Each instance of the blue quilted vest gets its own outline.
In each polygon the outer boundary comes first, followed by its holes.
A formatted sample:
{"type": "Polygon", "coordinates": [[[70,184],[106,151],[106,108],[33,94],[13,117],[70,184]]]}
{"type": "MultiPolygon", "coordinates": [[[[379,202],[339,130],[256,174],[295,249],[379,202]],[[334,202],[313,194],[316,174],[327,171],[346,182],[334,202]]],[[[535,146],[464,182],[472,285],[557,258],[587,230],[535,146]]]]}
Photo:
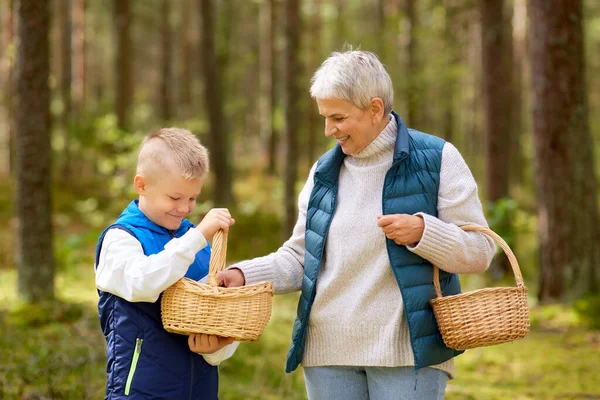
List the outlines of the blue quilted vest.
{"type": "MultiPolygon", "coordinates": [[[[415,130],[408,130],[399,115],[392,112],[398,123],[398,132],[392,166],[387,172],[382,193],[383,214],[411,214],[423,212],[437,217],[437,203],[441,163],[444,140],[415,130]]],[[[310,195],[307,212],[305,242],[306,249],[302,289],[292,335],[292,342],[287,359],[286,372],[294,371],[301,362],[305,344],[307,324],[316,292],[316,283],[330,225],[335,212],[339,172],[345,156],[340,146],[336,146],[319,159],[314,175],[314,187],[310,195]]],[[[403,299],[404,311],[408,324],[416,369],[441,363],[461,353],[444,345],[429,300],[435,297],[432,264],[391,240],[387,239],[386,243],[389,260],[403,299]]],[[[439,271],[443,295],[460,294],[460,283],[457,275],[439,271]]]]}
{"type": "MultiPolygon", "coordinates": [[[[98,307],[101,326],[107,342],[107,387],[105,400],[118,400],[124,399],[213,400],[217,399],[218,385],[218,369],[206,362],[202,356],[190,351],[186,336],[169,333],[163,329],[160,312],[160,297],[155,303],[143,302],[129,302],[110,293],[99,291],[99,300],[98,307]]],[[[172,238],[181,236],[194,226],[188,220],[184,220],[178,230],[172,231],[152,223],[139,209],[136,201],[132,201],[113,225],[109,226],[101,235],[96,250],[96,265],[98,264],[99,256],[105,234],[109,229],[122,229],[136,238],[142,245],[145,255],[149,256],[160,252],[172,238]]],[[[186,273],[186,277],[197,280],[207,275],[210,256],[210,246],[197,253],[195,260],[186,273]]]]}

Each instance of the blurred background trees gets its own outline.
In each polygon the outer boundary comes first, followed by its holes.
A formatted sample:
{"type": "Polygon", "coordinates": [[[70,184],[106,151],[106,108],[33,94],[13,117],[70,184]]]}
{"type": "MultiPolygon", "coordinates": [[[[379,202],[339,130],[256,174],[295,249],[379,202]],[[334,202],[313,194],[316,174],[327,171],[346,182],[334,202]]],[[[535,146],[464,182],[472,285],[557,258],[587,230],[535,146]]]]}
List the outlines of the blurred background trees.
{"type": "MultiPolygon", "coordinates": [[[[541,300],[573,299],[597,290],[600,279],[598,245],[597,152],[600,123],[596,115],[587,111],[599,105],[600,90],[594,78],[600,63],[597,51],[600,40],[598,5],[590,1],[526,2],[522,0],[443,0],[411,1],[263,0],[243,3],[229,0],[116,0],[110,3],[98,0],[55,0],[47,2],[9,0],[0,4],[1,32],[0,174],[12,212],[5,211],[5,226],[29,226],[28,217],[37,222],[40,242],[52,243],[50,223],[42,220],[50,214],[59,230],[75,219],[99,228],[131,193],[129,189],[136,143],[149,131],[163,125],[179,125],[192,129],[211,150],[212,176],[203,199],[206,205],[228,206],[248,215],[271,214],[281,228],[265,234],[279,239],[287,237],[296,219],[296,195],[311,165],[332,143],[323,138],[323,125],[308,91],[310,77],[326,56],[347,44],[377,53],[390,71],[396,89],[395,108],[411,127],[444,137],[460,148],[476,177],[492,225],[527,259],[526,273],[541,300]],[[61,210],[62,196],[69,198],[68,212],[61,210]],[[50,187],[59,199],[51,210],[50,187]],[[35,26],[35,32],[18,27],[35,26]]],[[[29,264],[27,249],[43,247],[27,244],[33,237],[29,228],[18,235],[25,248],[16,246],[19,263],[29,264]]],[[[511,278],[509,265],[501,254],[489,273],[492,280],[511,278]]]]}

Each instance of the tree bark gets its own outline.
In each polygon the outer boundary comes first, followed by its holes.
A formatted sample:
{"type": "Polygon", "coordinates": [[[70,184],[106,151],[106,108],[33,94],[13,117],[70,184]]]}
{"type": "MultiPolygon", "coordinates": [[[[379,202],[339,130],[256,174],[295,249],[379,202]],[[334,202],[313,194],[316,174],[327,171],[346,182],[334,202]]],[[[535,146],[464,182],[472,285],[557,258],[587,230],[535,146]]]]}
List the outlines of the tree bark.
{"type": "Polygon", "coordinates": [[[86,110],[86,86],[87,72],[86,59],[85,9],[86,5],[85,0],[72,0],[72,6],[72,84],[71,93],[72,97],[71,102],[73,119],[80,121],[85,116],[86,110]]]}
{"type": "Polygon", "coordinates": [[[515,0],[513,7],[513,29],[512,33],[513,49],[513,88],[511,100],[511,105],[513,110],[512,121],[511,149],[510,154],[510,173],[509,180],[512,185],[518,185],[522,183],[524,178],[524,166],[525,162],[523,154],[522,145],[525,135],[524,110],[526,103],[523,93],[524,83],[524,75],[526,68],[526,21],[527,17],[525,0],[515,0]]]}
{"type": "Polygon", "coordinates": [[[261,139],[267,142],[272,134],[272,122],[271,122],[273,110],[272,99],[273,70],[272,72],[273,39],[271,17],[272,14],[273,0],[264,0],[260,3],[259,14],[259,33],[260,37],[259,44],[259,119],[259,130],[261,139]]]}
{"type": "Polygon", "coordinates": [[[418,87],[416,80],[417,79],[416,64],[416,34],[417,20],[415,6],[415,0],[404,0],[404,10],[406,17],[405,23],[407,28],[406,33],[406,70],[407,80],[406,93],[407,109],[406,122],[408,126],[419,126],[417,118],[418,108],[418,97],[417,93],[418,87]]]}
{"type": "Polygon", "coordinates": [[[11,59],[9,49],[13,46],[14,40],[14,0],[9,0],[7,8],[5,12],[1,17],[0,41],[2,44],[2,51],[0,59],[0,75],[2,78],[1,84],[3,88],[3,109],[0,110],[0,121],[4,121],[0,126],[0,141],[2,154],[0,154],[0,177],[6,177],[13,174],[14,170],[14,140],[13,117],[13,60],[11,59]]]}
{"type": "Polygon", "coordinates": [[[211,162],[215,177],[213,197],[215,206],[225,206],[233,203],[232,184],[232,177],[229,158],[230,151],[229,136],[226,128],[223,110],[222,91],[223,83],[221,79],[220,70],[215,45],[215,35],[213,5],[212,0],[200,0],[198,4],[202,22],[201,54],[204,76],[204,94],[209,123],[209,134],[211,162]]]}
{"type": "Polygon", "coordinates": [[[300,0],[286,0],[285,5],[286,14],[285,33],[286,42],[285,61],[285,119],[286,123],[285,146],[284,204],[285,214],[283,233],[286,238],[290,235],[297,219],[297,212],[296,208],[297,198],[295,188],[297,178],[298,158],[298,139],[301,122],[301,115],[300,99],[302,91],[299,84],[302,74],[299,56],[301,24],[300,15],[300,0]]]}
{"type": "Polygon", "coordinates": [[[192,70],[193,61],[192,60],[193,53],[191,33],[191,24],[192,14],[190,11],[192,8],[191,0],[184,0],[182,5],[181,12],[180,39],[181,37],[181,78],[179,86],[179,92],[180,102],[183,106],[188,107],[192,104],[192,88],[194,80],[192,70]]]}
{"type": "Polygon", "coordinates": [[[114,11],[115,29],[117,48],[116,47],[115,69],[116,85],[115,92],[116,96],[115,103],[118,127],[123,130],[129,131],[130,127],[130,111],[133,101],[132,60],[132,50],[130,30],[131,26],[132,18],[130,7],[130,0],[113,0],[114,11]]]}
{"type": "Polygon", "coordinates": [[[166,123],[172,119],[171,98],[171,94],[172,56],[172,47],[170,21],[170,0],[162,0],[161,7],[161,46],[162,54],[161,63],[160,96],[160,111],[161,119],[166,123]]]}
{"type": "Polygon", "coordinates": [[[27,301],[36,302],[54,299],[54,265],[52,241],[51,172],[50,120],[49,103],[50,94],[49,85],[49,12],[48,3],[35,0],[17,0],[17,33],[18,41],[15,70],[15,108],[17,188],[15,201],[18,219],[17,240],[18,293],[27,301]]]}
{"type": "Polygon", "coordinates": [[[271,86],[271,130],[269,140],[269,145],[268,152],[269,156],[268,167],[268,173],[273,176],[277,171],[277,165],[280,133],[276,114],[279,110],[281,106],[279,99],[278,93],[281,86],[279,78],[280,74],[280,69],[278,66],[278,62],[280,55],[279,47],[276,40],[279,32],[279,24],[278,20],[279,16],[278,8],[279,4],[279,0],[269,0],[271,3],[270,15],[271,19],[271,86]]]}
{"type": "MultiPolygon", "coordinates": [[[[310,44],[308,64],[311,72],[316,70],[320,66],[321,32],[321,16],[320,12],[321,8],[320,0],[313,0],[313,6],[312,25],[310,31],[310,44]]],[[[321,126],[318,110],[315,101],[311,99],[309,103],[307,120],[308,122],[307,133],[308,137],[307,146],[307,156],[309,169],[316,160],[317,154],[317,149],[318,138],[321,134],[320,126],[321,126]]]]}
{"type": "Polygon", "coordinates": [[[589,126],[586,88],[582,4],[582,0],[530,0],[528,9],[531,40],[530,62],[531,66],[533,125],[535,148],[535,171],[538,208],[538,226],[540,269],[538,297],[540,301],[545,302],[575,298],[589,292],[597,291],[600,285],[597,269],[600,264],[600,221],[598,213],[597,183],[594,170],[593,144],[589,126]]]}
{"type": "Polygon", "coordinates": [[[61,29],[61,95],[63,106],[62,119],[61,119],[63,131],[63,145],[61,173],[61,179],[68,183],[71,176],[70,155],[70,141],[72,121],[71,107],[72,103],[72,97],[71,95],[72,85],[72,0],[64,0],[60,3],[61,29]]]}
{"type": "MultiPolygon", "coordinates": [[[[507,36],[505,32],[504,0],[480,0],[482,47],[482,63],[483,67],[482,82],[486,139],[486,185],[487,199],[490,204],[495,204],[501,199],[509,197],[509,176],[510,146],[512,130],[510,97],[512,93],[511,62],[512,58],[510,54],[512,47],[506,43],[507,36]]],[[[491,267],[496,276],[501,277],[511,269],[507,257],[503,254],[499,254],[491,267]]],[[[500,234],[509,230],[510,221],[502,220],[499,225],[494,227],[500,234]]]]}

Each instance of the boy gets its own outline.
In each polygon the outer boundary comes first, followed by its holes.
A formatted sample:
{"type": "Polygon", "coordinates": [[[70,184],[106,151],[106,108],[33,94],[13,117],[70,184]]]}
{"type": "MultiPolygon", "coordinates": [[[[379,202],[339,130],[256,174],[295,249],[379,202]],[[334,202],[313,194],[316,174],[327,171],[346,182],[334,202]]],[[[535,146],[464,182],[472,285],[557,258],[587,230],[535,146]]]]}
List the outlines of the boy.
{"type": "Polygon", "coordinates": [[[194,209],[209,167],[208,152],[189,131],[176,128],[165,128],[152,133],[145,138],[140,146],[134,186],[140,198],[131,202],[114,224],[108,227],[100,237],[96,251],[96,284],[99,294],[99,315],[102,328],[107,341],[107,382],[106,399],[199,399],[216,400],[218,390],[218,371],[216,365],[233,354],[237,345],[233,340],[210,335],[193,335],[189,337],[170,333],[163,329],[160,312],[160,294],[183,276],[197,280],[207,275],[210,249],[207,243],[219,229],[227,230],[235,222],[226,208],[211,209],[197,227],[184,218],[194,209]]]}

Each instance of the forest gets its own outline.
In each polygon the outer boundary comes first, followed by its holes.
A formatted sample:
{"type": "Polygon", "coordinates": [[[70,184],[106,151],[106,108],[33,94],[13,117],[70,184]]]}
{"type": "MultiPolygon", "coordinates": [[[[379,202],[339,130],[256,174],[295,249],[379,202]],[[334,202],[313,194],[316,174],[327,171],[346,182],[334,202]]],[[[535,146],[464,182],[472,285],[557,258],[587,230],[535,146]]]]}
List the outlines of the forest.
{"type": "MultiPolygon", "coordinates": [[[[1,0],[0,5],[0,399],[95,399],[104,397],[106,381],[106,343],[99,325],[94,270],[95,248],[100,234],[136,196],[133,185],[138,145],[147,134],[159,128],[175,126],[191,130],[210,151],[211,171],[189,221],[197,224],[212,207],[228,207],[236,221],[229,233],[227,264],[275,252],[290,235],[298,217],[298,196],[312,165],[336,142],[324,135],[324,122],[308,90],[314,72],[331,53],[357,48],[375,53],[386,67],[394,85],[394,109],[409,127],[443,138],[457,147],[474,175],[488,223],[514,250],[529,294],[531,330],[525,339],[502,345],[471,350],[456,359],[456,378],[448,382],[447,399],[600,399],[600,224],[600,113],[600,9],[600,2],[587,0],[21,0],[1,0]]],[[[275,296],[272,318],[259,342],[242,344],[234,357],[220,366],[220,399],[307,399],[302,372],[283,373],[299,293],[275,296]]],[[[489,269],[482,275],[460,275],[463,291],[498,286],[515,286],[515,277],[507,259],[499,249],[489,269]]]]}

